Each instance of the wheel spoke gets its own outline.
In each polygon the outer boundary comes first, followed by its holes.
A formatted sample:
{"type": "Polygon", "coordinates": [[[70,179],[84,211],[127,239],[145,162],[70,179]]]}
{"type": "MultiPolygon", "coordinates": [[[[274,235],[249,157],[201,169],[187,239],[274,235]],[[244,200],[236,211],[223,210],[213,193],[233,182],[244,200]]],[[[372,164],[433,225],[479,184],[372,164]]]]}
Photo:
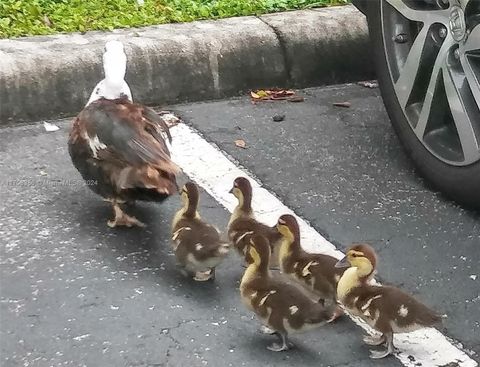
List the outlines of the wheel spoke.
{"type": "Polygon", "coordinates": [[[433,100],[438,80],[439,75],[441,68],[445,66],[446,58],[449,50],[453,44],[453,40],[449,34],[445,40],[440,49],[437,56],[432,72],[423,105],[419,117],[416,127],[414,130],[415,133],[422,142],[423,140],[424,134],[430,114],[433,100]]]}
{"type": "Polygon", "coordinates": [[[465,10],[468,4],[471,0],[459,0],[460,2],[460,4],[463,10],[465,10]]]}
{"type": "Polygon", "coordinates": [[[469,163],[478,158],[479,147],[473,126],[461,95],[461,90],[463,82],[462,78],[457,78],[451,74],[451,72],[447,66],[443,68],[443,79],[447,98],[460,141],[464,155],[465,163],[469,163]]]}
{"type": "Polygon", "coordinates": [[[395,84],[395,88],[401,107],[404,109],[412,91],[422,56],[422,52],[424,47],[429,29],[424,26],[417,36],[410,50],[407,58],[404,64],[399,77],[395,84]]]}
{"type": "Polygon", "coordinates": [[[480,51],[480,25],[478,25],[474,28],[473,28],[465,43],[462,47],[462,50],[465,52],[480,51]]]}
{"type": "Polygon", "coordinates": [[[475,73],[469,60],[463,53],[460,57],[460,61],[464,71],[467,82],[478,107],[480,108],[480,81],[475,73]]]}
{"type": "Polygon", "coordinates": [[[406,5],[404,1],[400,0],[387,0],[387,2],[406,18],[410,20],[424,23],[428,27],[433,23],[441,23],[448,26],[449,16],[449,10],[417,10],[410,7],[406,5]]]}

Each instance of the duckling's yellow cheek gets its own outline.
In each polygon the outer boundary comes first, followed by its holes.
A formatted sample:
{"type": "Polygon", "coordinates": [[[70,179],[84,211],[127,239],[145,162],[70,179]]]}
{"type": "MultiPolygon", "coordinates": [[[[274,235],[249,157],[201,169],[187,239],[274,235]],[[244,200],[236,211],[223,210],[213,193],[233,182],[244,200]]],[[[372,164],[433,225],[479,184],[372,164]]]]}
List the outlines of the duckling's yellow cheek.
{"type": "Polygon", "coordinates": [[[288,232],[285,226],[283,225],[277,225],[277,230],[283,235],[287,235],[287,231],[288,232]]]}
{"type": "Polygon", "coordinates": [[[260,263],[260,256],[254,247],[251,247],[249,252],[251,257],[253,261],[253,263],[258,264],[260,263]]]}
{"type": "Polygon", "coordinates": [[[186,193],[184,192],[182,192],[181,197],[182,202],[185,206],[188,202],[188,197],[186,193]]]}
{"type": "Polygon", "coordinates": [[[240,195],[240,190],[238,188],[234,188],[233,191],[234,196],[238,198],[240,195]]]}

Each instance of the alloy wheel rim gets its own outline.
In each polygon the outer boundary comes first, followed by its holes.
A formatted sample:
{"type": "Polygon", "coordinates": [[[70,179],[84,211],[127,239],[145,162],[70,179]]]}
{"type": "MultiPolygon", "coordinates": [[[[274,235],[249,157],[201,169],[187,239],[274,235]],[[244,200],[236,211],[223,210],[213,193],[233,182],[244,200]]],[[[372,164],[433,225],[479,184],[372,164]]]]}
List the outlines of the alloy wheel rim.
{"type": "Polygon", "coordinates": [[[418,140],[437,158],[450,165],[463,166],[480,161],[480,0],[383,0],[381,4],[381,16],[384,50],[396,96],[404,114],[418,140]]]}

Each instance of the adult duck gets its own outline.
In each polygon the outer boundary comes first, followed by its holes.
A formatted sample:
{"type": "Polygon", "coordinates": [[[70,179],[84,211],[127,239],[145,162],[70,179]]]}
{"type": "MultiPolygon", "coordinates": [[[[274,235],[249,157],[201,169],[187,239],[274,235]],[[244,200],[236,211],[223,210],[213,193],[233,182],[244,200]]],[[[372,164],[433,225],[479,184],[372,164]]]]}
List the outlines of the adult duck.
{"type": "Polygon", "coordinates": [[[165,120],[168,116],[158,114],[150,108],[133,102],[129,86],[124,80],[127,61],[122,42],[110,41],[106,43],[103,63],[105,78],[96,85],[86,106],[74,120],[68,141],[69,153],[73,163],[91,190],[111,203],[114,213],[114,219],[107,221],[109,227],[124,226],[144,226],[144,224],[132,216],[127,215],[121,208],[121,204],[141,200],[161,202],[178,190],[175,175],[178,170],[177,166],[171,161],[166,141],[171,142],[171,136],[165,120]]]}

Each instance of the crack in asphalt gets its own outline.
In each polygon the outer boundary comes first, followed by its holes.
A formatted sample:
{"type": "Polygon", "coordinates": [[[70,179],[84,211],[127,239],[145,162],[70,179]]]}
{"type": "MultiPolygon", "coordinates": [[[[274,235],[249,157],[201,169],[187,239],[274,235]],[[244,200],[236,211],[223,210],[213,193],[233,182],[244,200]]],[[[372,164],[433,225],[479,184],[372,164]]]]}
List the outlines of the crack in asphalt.
{"type": "MultiPolygon", "coordinates": [[[[198,320],[191,319],[189,320],[183,320],[178,322],[177,325],[173,326],[165,327],[161,327],[161,335],[162,335],[169,339],[174,345],[174,349],[182,349],[181,342],[170,333],[174,330],[177,330],[186,324],[198,321],[198,320]]],[[[165,364],[161,364],[168,366],[170,361],[171,356],[172,358],[171,349],[169,345],[165,354],[166,360],[165,359],[165,364]]]]}

